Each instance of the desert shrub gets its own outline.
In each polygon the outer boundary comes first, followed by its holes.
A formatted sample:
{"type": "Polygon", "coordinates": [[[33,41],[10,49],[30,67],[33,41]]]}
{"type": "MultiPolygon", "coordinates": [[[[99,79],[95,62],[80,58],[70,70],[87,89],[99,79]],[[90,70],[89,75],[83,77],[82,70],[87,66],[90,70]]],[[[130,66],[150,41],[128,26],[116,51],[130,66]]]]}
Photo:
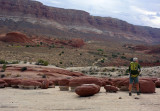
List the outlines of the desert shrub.
{"type": "Polygon", "coordinates": [[[84,70],[80,71],[84,74],[87,72],[84,70]]]}
{"type": "Polygon", "coordinates": [[[121,56],[121,59],[126,59],[126,57],[125,56],[121,56]]]}
{"type": "Polygon", "coordinates": [[[5,74],[1,74],[1,76],[0,77],[3,78],[5,77],[5,74]]]}
{"type": "Polygon", "coordinates": [[[30,47],[30,45],[26,45],[25,47],[30,47]]]}
{"type": "Polygon", "coordinates": [[[44,61],[44,65],[43,63],[44,66],[48,66],[49,62],[48,64],[48,61],[44,61]]]}
{"type": "Polygon", "coordinates": [[[42,78],[46,78],[46,75],[44,74],[43,73],[42,78]]]}
{"type": "Polygon", "coordinates": [[[82,55],[82,53],[79,54],[82,55]]]}
{"type": "Polygon", "coordinates": [[[62,64],[64,63],[60,62],[58,63],[62,64]]]}
{"type": "Polygon", "coordinates": [[[2,72],[6,72],[5,71],[7,67],[5,63],[2,67],[2,72]]]}
{"type": "Polygon", "coordinates": [[[106,72],[107,70],[107,68],[103,69],[103,72],[106,72]]]}
{"type": "Polygon", "coordinates": [[[0,60],[0,64],[5,64],[7,62],[4,60],[0,60]]]}
{"type": "Polygon", "coordinates": [[[40,42],[40,45],[43,45],[43,42],[40,42]]]}
{"type": "Polygon", "coordinates": [[[21,70],[22,72],[27,70],[27,67],[22,67],[21,70]]]}
{"type": "Polygon", "coordinates": [[[105,60],[103,59],[102,58],[101,63],[104,63],[105,60]]]}
{"type": "Polygon", "coordinates": [[[64,54],[64,51],[62,51],[61,54],[64,54]]]}
{"type": "Polygon", "coordinates": [[[37,65],[49,66],[47,65],[49,64],[48,61],[45,61],[41,59],[39,60],[38,61],[36,64],[37,65]]]}
{"type": "Polygon", "coordinates": [[[18,61],[12,61],[11,65],[12,64],[18,64],[20,62],[18,61]]]}
{"type": "Polygon", "coordinates": [[[97,51],[103,52],[105,50],[101,49],[97,49],[97,51]]]}
{"type": "Polygon", "coordinates": [[[115,70],[115,68],[113,68],[112,67],[111,72],[114,72],[115,70]]]}
{"type": "Polygon", "coordinates": [[[118,55],[114,54],[112,54],[113,59],[114,58],[118,57],[118,55]]]}

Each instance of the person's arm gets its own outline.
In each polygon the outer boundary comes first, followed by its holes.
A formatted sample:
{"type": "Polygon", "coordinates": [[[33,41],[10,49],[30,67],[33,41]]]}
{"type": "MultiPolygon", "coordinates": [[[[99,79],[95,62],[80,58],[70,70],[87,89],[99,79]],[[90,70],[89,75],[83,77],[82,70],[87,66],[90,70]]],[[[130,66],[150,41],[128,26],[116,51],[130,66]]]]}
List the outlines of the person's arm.
{"type": "Polygon", "coordinates": [[[129,64],[129,74],[131,71],[131,66],[129,64]]]}
{"type": "Polygon", "coordinates": [[[138,71],[141,72],[141,67],[139,63],[138,66],[138,71]]]}

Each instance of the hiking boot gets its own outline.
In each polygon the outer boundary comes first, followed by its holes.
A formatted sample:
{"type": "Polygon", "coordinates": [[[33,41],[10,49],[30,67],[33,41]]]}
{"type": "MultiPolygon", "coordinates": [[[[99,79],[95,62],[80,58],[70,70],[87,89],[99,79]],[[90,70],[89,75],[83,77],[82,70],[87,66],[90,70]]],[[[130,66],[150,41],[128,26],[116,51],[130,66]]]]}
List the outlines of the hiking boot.
{"type": "Polygon", "coordinates": [[[133,93],[129,92],[129,96],[132,96],[132,94],[133,93]]]}
{"type": "Polygon", "coordinates": [[[137,92],[137,95],[140,95],[140,92],[137,92]]]}

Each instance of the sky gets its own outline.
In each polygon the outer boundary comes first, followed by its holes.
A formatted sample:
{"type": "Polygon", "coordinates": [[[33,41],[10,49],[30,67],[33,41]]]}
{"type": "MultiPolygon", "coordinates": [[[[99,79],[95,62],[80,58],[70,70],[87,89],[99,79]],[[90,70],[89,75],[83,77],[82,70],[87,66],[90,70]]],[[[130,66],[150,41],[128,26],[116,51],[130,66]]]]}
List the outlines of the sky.
{"type": "Polygon", "coordinates": [[[148,26],[156,28],[160,28],[160,0],[35,0],[41,2],[45,5],[62,8],[69,9],[75,9],[82,10],[86,11],[90,13],[90,15],[97,16],[108,17],[117,18],[128,22],[135,25],[148,26]]]}

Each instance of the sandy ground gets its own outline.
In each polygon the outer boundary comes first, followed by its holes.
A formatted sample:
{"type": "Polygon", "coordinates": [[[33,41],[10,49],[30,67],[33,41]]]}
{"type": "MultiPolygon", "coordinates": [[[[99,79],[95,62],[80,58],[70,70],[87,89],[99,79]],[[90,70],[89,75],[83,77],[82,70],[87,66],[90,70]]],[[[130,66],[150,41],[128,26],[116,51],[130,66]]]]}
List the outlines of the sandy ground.
{"type": "Polygon", "coordinates": [[[28,90],[18,89],[8,88],[0,89],[0,111],[160,111],[160,89],[156,89],[156,93],[152,94],[142,94],[139,96],[137,96],[141,99],[136,99],[134,98],[138,95],[134,94],[130,97],[129,95],[128,97],[128,92],[108,93],[107,94],[103,88],[102,87],[100,93],[97,94],[91,97],[80,97],[73,92],[67,91],[59,91],[58,87],[55,88],[53,88],[45,90],[40,89],[34,90],[28,90]],[[120,96],[123,99],[119,99],[120,96]]]}

